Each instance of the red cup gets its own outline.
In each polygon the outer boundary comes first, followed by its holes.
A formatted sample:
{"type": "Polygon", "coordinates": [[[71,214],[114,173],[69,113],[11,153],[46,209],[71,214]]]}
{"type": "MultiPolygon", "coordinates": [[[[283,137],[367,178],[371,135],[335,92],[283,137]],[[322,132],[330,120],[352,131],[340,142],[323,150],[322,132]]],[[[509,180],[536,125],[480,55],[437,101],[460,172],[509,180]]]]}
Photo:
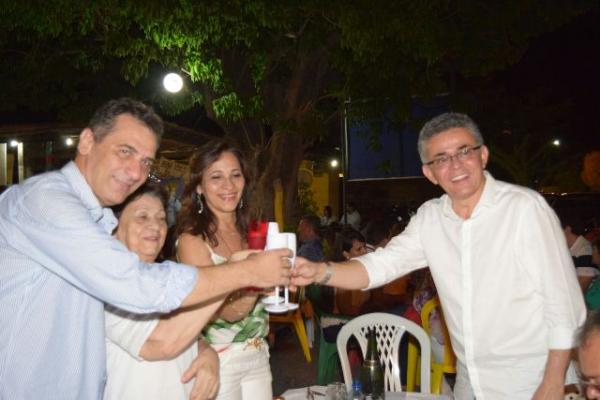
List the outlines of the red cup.
{"type": "Polygon", "coordinates": [[[262,250],[265,248],[266,242],[266,236],[250,236],[250,234],[247,238],[248,248],[251,249],[262,250]]]}
{"type": "Polygon", "coordinates": [[[268,221],[262,220],[260,221],[254,220],[250,222],[249,227],[247,238],[248,248],[253,249],[264,250],[266,243],[266,238],[268,227],[268,221]]]}
{"type": "MultiPolygon", "coordinates": [[[[268,228],[268,221],[258,221],[254,220],[250,222],[248,231],[247,240],[248,248],[258,250],[264,250],[266,243],[266,236],[268,228]]],[[[250,287],[245,290],[256,292],[263,290],[260,288],[250,287]]]]}

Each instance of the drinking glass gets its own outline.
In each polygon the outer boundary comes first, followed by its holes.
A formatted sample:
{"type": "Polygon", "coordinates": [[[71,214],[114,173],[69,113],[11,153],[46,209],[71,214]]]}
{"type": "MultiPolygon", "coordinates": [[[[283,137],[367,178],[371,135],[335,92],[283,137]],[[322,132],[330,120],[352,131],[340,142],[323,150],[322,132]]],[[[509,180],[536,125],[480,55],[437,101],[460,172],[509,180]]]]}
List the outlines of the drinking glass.
{"type": "MultiPolygon", "coordinates": [[[[292,268],[295,261],[296,245],[296,237],[295,233],[269,233],[267,236],[266,250],[272,249],[287,248],[291,250],[292,255],[290,259],[292,268]]],[[[266,310],[271,313],[284,313],[288,311],[298,309],[298,303],[289,303],[289,288],[286,286],[283,291],[284,297],[283,302],[279,296],[280,292],[280,287],[275,287],[275,295],[263,299],[264,303],[268,304],[266,310]]]]}
{"type": "Polygon", "coordinates": [[[248,232],[247,238],[248,248],[253,249],[263,250],[265,248],[266,242],[268,222],[263,220],[258,221],[254,220],[250,222],[248,232]]]}
{"type": "Polygon", "coordinates": [[[347,392],[345,384],[341,382],[334,382],[329,384],[328,385],[326,391],[326,400],[347,400],[347,392]]]}
{"type": "MultiPolygon", "coordinates": [[[[268,221],[264,220],[252,220],[249,224],[247,238],[248,249],[263,250],[266,245],[266,240],[268,224],[268,221]]],[[[252,292],[259,292],[263,290],[261,288],[253,287],[249,287],[245,289],[252,292]]]]}

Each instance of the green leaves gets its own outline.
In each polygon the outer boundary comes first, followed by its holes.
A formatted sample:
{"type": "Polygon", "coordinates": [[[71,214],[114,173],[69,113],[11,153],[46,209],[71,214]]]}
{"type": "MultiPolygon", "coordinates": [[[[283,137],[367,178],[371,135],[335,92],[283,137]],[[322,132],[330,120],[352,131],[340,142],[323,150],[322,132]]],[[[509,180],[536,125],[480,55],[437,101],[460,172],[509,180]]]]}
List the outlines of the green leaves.
{"type": "Polygon", "coordinates": [[[223,92],[226,88],[226,84],[223,75],[223,70],[221,60],[217,59],[209,59],[204,62],[199,54],[196,58],[189,58],[186,60],[187,64],[188,72],[192,81],[204,83],[209,85],[214,92],[223,92]]]}
{"type": "Polygon", "coordinates": [[[221,119],[233,121],[240,120],[244,115],[245,108],[240,99],[236,93],[231,92],[217,99],[213,100],[212,107],[214,111],[216,116],[221,119]]]}
{"type": "MultiPolygon", "coordinates": [[[[447,90],[447,75],[480,76],[517,62],[533,38],[564,23],[591,5],[589,1],[558,2],[525,0],[514,4],[446,0],[410,1],[359,0],[322,2],[314,0],[277,2],[258,0],[195,1],[191,0],[166,1],[102,0],[87,2],[72,0],[21,2],[3,0],[0,22],[0,67],[25,66],[38,59],[57,60],[70,67],[55,70],[75,70],[83,78],[113,71],[119,64],[120,77],[136,87],[148,79],[155,66],[185,71],[194,85],[193,91],[202,92],[213,114],[229,122],[249,117],[267,118],[271,126],[294,118],[298,122],[310,113],[324,113],[322,98],[340,102],[348,98],[384,98],[398,109],[404,109],[410,96],[435,94],[447,90]]],[[[47,100],[52,101],[50,86],[42,77],[57,64],[46,62],[31,79],[40,83],[39,91],[47,91],[47,100]]],[[[5,92],[5,99],[19,98],[5,92]]]]}

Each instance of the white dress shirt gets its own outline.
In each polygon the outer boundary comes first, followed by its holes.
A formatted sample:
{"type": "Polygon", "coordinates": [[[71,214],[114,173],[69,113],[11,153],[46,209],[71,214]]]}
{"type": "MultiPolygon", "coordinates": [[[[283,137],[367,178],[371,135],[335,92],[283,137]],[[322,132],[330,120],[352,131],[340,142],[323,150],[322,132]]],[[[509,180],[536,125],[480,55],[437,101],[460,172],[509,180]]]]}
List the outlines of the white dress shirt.
{"type": "Polygon", "coordinates": [[[587,239],[580,235],[578,236],[569,250],[572,257],[591,256],[592,254],[592,248],[591,243],[587,239]]]}
{"type": "Polygon", "coordinates": [[[358,211],[356,210],[355,210],[351,212],[347,212],[344,217],[343,215],[340,221],[342,224],[346,224],[352,226],[352,228],[356,230],[360,230],[361,221],[361,217],[358,211]]]}
{"type": "Polygon", "coordinates": [[[357,258],[367,269],[371,287],[377,287],[413,270],[429,266],[437,288],[457,358],[467,368],[469,380],[477,399],[530,399],[542,378],[549,349],[570,349],[573,345],[573,334],[585,317],[585,308],[565,238],[556,215],[541,196],[532,190],[496,180],[486,171],[486,181],[483,193],[470,218],[463,220],[453,211],[450,198],[446,195],[429,201],[422,205],[403,233],[393,238],[386,247],[357,258]]]}

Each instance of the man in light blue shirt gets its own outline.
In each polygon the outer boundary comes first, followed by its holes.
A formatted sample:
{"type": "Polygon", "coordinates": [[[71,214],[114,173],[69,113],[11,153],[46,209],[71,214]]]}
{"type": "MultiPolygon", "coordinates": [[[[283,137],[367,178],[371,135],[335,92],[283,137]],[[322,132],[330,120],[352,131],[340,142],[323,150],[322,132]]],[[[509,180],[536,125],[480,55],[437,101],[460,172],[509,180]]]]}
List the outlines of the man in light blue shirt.
{"type": "Polygon", "coordinates": [[[289,283],[288,250],[279,250],[264,252],[226,267],[196,268],[170,262],[146,264],[110,235],[118,223],[109,207],[120,203],[146,180],[152,166],[163,128],[161,119],[148,107],[129,98],[109,101],[98,110],[80,136],[75,161],[69,163],[60,170],[39,175],[12,187],[0,196],[0,353],[0,399],[102,399],[105,376],[104,302],[137,313],[167,312],[180,307],[218,299],[229,292],[247,286],[269,287],[289,283]]]}

